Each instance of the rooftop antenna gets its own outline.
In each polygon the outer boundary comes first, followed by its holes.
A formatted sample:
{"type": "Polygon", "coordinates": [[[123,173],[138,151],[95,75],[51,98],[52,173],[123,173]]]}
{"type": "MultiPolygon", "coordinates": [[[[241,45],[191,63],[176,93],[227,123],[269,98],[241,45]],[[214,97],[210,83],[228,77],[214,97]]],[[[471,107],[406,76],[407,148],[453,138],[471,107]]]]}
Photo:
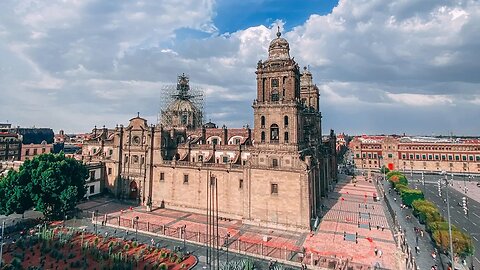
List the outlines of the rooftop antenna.
{"type": "Polygon", "coordinates": [[[280,30],[280,26],[278,25],[277,25],[277,34],[276,34],[278,39],[279,37],[280,39],[281,34],[280,30]]]}

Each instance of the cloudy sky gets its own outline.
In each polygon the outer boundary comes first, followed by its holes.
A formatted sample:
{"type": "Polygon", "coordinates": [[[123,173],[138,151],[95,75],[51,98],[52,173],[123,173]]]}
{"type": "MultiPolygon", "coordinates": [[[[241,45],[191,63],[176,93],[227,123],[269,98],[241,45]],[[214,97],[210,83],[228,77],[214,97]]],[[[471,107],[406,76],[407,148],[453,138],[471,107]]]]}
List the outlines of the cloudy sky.
{"type": "Polygon", "coordinates": [[[176,76],[184,72],[189,75],[192,84],[205,90],[207,119],[233,128],[252,123],[253,113],[251,105],[255,95],[255,71],[257,60],[266,59],[268,46],[279,25],[291,48],[291,54],[301,66],[309,66],[320,89],[324,132],[330,129],[351,134],[391,133],[480,135],[480,0],[303,0],[242,0],[154,0],[132,1],[69,0],[0,0],[0,121],[22,126],[41,126],[73,132],[85,132],[96,126],[124,124],[138,112],[152,123],[156,121],[161,102],[162,89],[176,81],[176,76]]]}

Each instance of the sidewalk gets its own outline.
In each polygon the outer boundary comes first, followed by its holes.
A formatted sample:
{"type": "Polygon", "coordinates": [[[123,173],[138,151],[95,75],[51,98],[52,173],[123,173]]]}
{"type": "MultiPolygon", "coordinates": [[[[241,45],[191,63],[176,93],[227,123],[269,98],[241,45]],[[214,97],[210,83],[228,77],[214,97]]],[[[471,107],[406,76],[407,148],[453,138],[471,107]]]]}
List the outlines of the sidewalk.
{"type": "Polygon", "coordinates": [[[385,190],[386,199],[388,199],[393,210],[396,214],[396,218],[398,223],[406,234],[406,239],[407,245],[411,248],[413,256],[419,269],[431,269],[431,266],[436,265],[442,270],[442,265],[440,262],[438,252],[436,261],[434,261],[431,255],[434,250],[432,242],[429,235],[425,230],[425,226],[419,223],[417,218],[414,217],[411,209],[407,208],[402,209],[400,205],[402,202],[400,197],[393,189],[389,194],[390,183],[386,181],[381,182],[385,190]],[[415,250],[417,235],[414,230],[414,226],[424,231],[423,238],[418,233],[418,246],[420,250],[419,254],[415,254],[415,250]],[[406,218],[408,214],[411,218],[408,222],[406,218]],[[396,201],[393,199],[396,198],[396,201]]]}
{"type": "Polygon", "coordinates": [[[328,209],[320,223],[317,232],[312,236],[307,237],[304,246],[308,251],[325,256],[335,256],[343,260],[350,260],[354,262],[370,266],[382,267],[384,269],[402,269],[400,261],[400,253],[396,246],[381,202],[373,200],[373,196],[377,193],[376,189],[373,183],[367,182],[364,176],[357,176],[357,184],[350,183],[351,178],[347,178],[340,181],[326,200],[325,207],[328,209]]]}

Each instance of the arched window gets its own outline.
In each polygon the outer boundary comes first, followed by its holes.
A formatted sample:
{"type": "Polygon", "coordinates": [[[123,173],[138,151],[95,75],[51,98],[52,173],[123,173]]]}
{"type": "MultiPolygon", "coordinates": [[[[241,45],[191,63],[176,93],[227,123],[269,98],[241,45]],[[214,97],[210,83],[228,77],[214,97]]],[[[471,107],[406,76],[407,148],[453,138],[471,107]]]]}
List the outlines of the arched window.
{"type": "Polygon", "coordinates": [[[265,116],[261,116],[261,128],[264,128],[265,126],[265,116]]]}
{"type": "Polygon", "coordinates": [[[262,100],[260,101],[264,102],[265,100],[265,88],[266,80],[264,77],[262,80],[262,100]]]}
{"type": "Polygon", "coordinates": [[[284,116],[284,126],[287,127],[288,127],[289,123],[288,118],[288,116],[284,116]]]}
{"type": "Polygon", "coordinates": [[[265,133],[263,130],[261,133],[261,142],[264,143],[265,141],[265,133]]]}
{"type": "Polygon", "coordinates": [[[278,143],[279,139],[279,129],[278,125],[274,124],[272,124],[270,128],[270,142],[277,143],[278,143]]]}
{"type": "Polygon", "coordinates": [[[285,132],[284,135],[284,139],[285,143],[288,143],[289,141],[289,136],[288,132],[285,132]]]}

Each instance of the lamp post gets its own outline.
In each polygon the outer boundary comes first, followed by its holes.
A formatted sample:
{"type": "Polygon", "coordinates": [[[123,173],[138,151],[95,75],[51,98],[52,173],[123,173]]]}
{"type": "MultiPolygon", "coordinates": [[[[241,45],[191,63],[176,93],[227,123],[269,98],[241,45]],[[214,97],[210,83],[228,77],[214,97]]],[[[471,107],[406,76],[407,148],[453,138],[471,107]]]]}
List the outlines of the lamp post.
{"type": "Polygon", "coordinates": [[[2,224],[1,236],[0,251],[0,266],[2,266],[3,252],[4,237],[4,233],[5,221],[3,221],[2,224]]]}
{"type": "Polygon", "coordinates": [[[84,234],[86,229],[84,227],[82,230],[81,244],[81,248],[83,248],[83,244],[84,234]]]}
{"type": "Polygon", "coordinates": [[[135,220],[136,226],[134,223],[135,227],[135,241],[137,241],[138,229],[138,221],[139,217],[137,216],[136,215],[135,220]]]}
{"type": "Polygon", "coordinates": [[[228,251],[229,245],[228,241],[230,236],[230,235],[228,232],[225,236],[225,240],[224,245],[226,248],[226,270],[229,270],[230,266],[229,268],[229,260],[228,255],[229,249],[228,251]]]}
{"type": "Polygon", "coordinates": [[[183,252],[186,252],[186,225],[184,225],[181,227],[182,231],[183,245],[183,252]]]}
{"type": "MultiPolygon", "coordinates": [[[[449,199],[448,184],[449,186],[448,180],[448,176],[449,175],[445,174],[445,178],[446,188],[445,192],[446,192],[447,207],[448,223],[449,238],[450,252],[451,258],[452,270],[454,267],[454,257],[452,239],[451,223],[450,210],[449,199]]],[[[453,179],[453,172],[452,174],[452,181],[453,179]]]]}
{"type": "Polygon", "coordinates": [[[98,213],[99,211],[97,210],[99,209],[95,210],[94,215],[94,224],[95,234],[97,234],[97,226],[98,228],[97,223],[97,219],[98,213]]]}

